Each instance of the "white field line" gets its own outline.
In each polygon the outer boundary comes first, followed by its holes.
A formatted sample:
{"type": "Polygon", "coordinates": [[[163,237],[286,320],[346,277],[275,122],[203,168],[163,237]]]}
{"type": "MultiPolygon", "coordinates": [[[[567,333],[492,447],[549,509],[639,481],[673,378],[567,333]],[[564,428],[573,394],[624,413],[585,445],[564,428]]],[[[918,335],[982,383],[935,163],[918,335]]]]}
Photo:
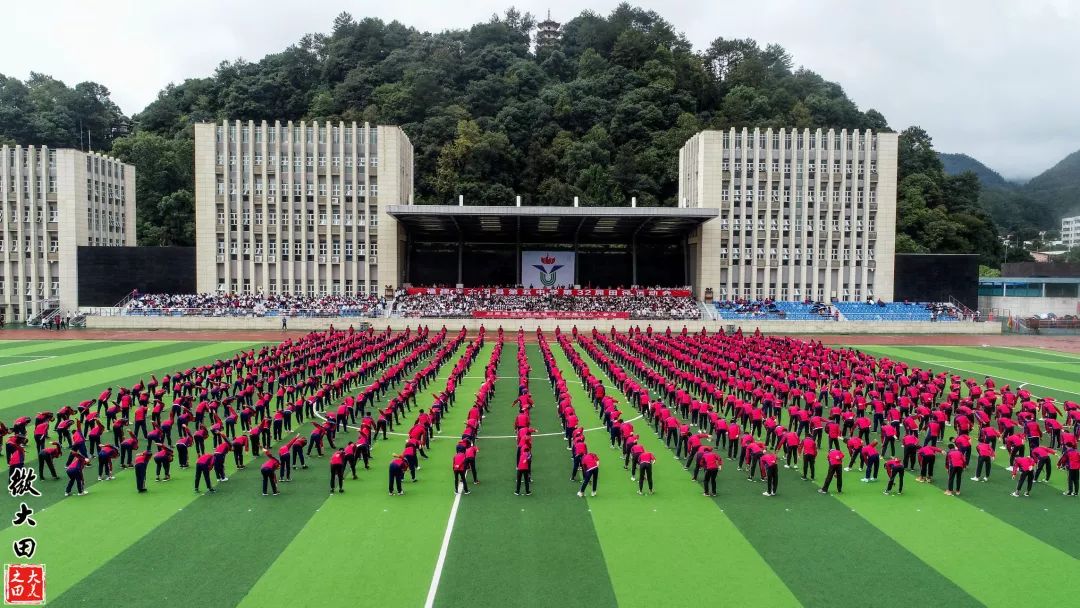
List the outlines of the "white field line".
{"type": "Polygon", "coordinates": [[[46,360],[58,357],[59,356],[40,356],[28,355],[24,356],[16,355],[0,355],[0,358],[24,358],[25,360],[0,364],[0,367],[10,366],[27,363],[31,363],[43,360],[46,360]]]}
{"type": "Polygon", "coordinates": [[[455,496],[450,513],[432,578],[424,606],[427,608],[432,608],[434,603],[445,562],[446,557],[462,494],[461,495],[460,491],[455,496]]]}

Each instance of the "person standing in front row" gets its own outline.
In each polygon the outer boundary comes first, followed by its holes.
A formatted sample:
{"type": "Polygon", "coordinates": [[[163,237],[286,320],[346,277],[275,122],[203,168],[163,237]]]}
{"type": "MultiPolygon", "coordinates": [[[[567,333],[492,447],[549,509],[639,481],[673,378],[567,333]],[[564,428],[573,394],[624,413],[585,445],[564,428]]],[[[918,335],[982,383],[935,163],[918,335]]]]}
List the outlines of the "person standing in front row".
{"type": "MultiPolygon", "coordinates": [[[[766,489],[762,494],[765,496],[775,496],[778,484],[778,464],[776,455],[770,451],[766,451],[760,458],[759,463],[762,474],[766,481],[766,489]]],[[[795,447],[791,449],[795,452],[795,447]]]]}
{"type": "Polygon", "coordinates": [[[1024,496],[1029,498],[1034,479],[1034,474],[1035,460],[1024,455],[1024,448],[1021,446],[1014,461],[1012,476],[1015,480],[1019,472],[1019,477],[1016,489],[1011,495],[1015,497],[1020,497],[1019,493],[1023,485],[1027,484],[1024,496]]]}
{"type": "Polygon", "coordinates": [[[468,487],[466,472],[468,468],[468,458],[466,454],[467,448],[463,445],[458,445],[452,461],[452,468],[454,476],[454,494],[461,492],[467,494],[471,493],[468,487]]]}
{"type": "Polygon", "coordinates": [[[901,495],[903,492],[905,469],[903,462],[899,459],[893,457],[885,462],[885,469],[888,479],[888,485],[882,494],[889,495],[895,483],[898,483],[898,488],[897,495],[901,495]]]}
{"type": "Polygon", "coordinates": [[[639,469],[639,474],[638,481],[639,487],[638,494],[643,495],[644,485],[647,479],[649,490],[649,494],[653,495],[653,481],[652,466],[656,459],[654,455],[646,449],[637,456],[637,465],[639,469]]]}
{"type": "Polygon", "coordinates": [[[344,493],[343,483],[345,468],[345,457],[344,448],[339,448],[330,456],[330,493],[333,494],[336,480],[339,493],[344,493]]]}
{"type": "Polygon", "coordinates": [[[719,471],[722,469],[723,463],[722,459],[718,453],[713,451],[707,451],[702,456],[705,472],[703,483],[703,495],[716,497],[717,493],[717,488],[716,481],[719,471]]]}
{"type": "MultiPolygon", "coordinates": [[[[519,448],[518,462],[517,463],[517,478],[516,489],[514,493],[517,497],[521,495],[521,486],[523,480],[525,485],[525,496],[531,495],[531,490],[530,486],[531,480],[531,460],[532,456],[531,451],[527,446],[519,448]]],[[[593,494],[595,496],[595,488],[593,494]]]]}
{"type": "Polygon", "coordinates": [[[406,460],[399,454],[394,453],[389,464],[389,496],[395,496],[395,484],[397,495],[403,495],[402,484],[406,470],[409,466],[406,460]]]}
{"type": "Polygon", "coordinates": [[[591,496],[595,497],[597,492],[599,460],[598,456],[592,452],[588,452],[581,458],[581,465],[584,472],[582,485],[576,495],[584,498],[584,492],[591,482],[592,485],[591,496]]]}
{"type": "Polygon", "coordinates": [[[827,458],[829,466],[824,484],[818,491],[823,494],[828,494],[831,483],[835,476],[837,484],[837,494],[842,493],[843,468],[844,456],[843,452],[837,449],[833,449],[828,452],[827,458]]]}
{"type": "Polygon", "coordinates": [[[69,479],[65,492],[65,496],[70,496],[73,487],[77,487],[78,495],[82,496],[88,493],[85,488],[83,469],[88,466],[90,461],[80,453],[76,452],[71,452],[66,467],[66,471],[68,475],[69,479]]]}

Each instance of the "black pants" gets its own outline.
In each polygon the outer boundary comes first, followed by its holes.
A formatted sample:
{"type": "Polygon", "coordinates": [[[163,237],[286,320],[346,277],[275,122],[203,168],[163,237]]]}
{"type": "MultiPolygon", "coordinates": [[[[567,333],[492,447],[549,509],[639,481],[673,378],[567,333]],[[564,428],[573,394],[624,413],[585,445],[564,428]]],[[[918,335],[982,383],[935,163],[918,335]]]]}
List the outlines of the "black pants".
{"type": "Polygon", "coordinates": [[[209,467],[206,465],[200,465],[196,464],[195,485],[195,491],[198,493],[201,479],[205,479],[205,484],[208,490],[212,489],[209,467]]]}
{"type": "Polygon", "coordinates": [[[808,470],[810,479],[815,479],[815,473],[816,455],[810,455],[804,454],[803,461],[803,479],[807,478],[808,470]]]}
{"type": "Polygon", "coordinates": [[[895,469],[893,474],[889,476],[889,482],[885,491],[888,492],[892,490],[894,483],[898,482],[898,493],[902,493],[904,484],[905,468],[898,468],[900,469],[895,469]]]}
{"type": "Polygon", "coordinates": [[[653,482],[652,467],[651,463],[641,463],[639,466],[640,470],[638,479],[639,491],[642,491],[647,477],[648,486],[651,493],[653,489],[653,482]]]}
{"type": "Polygon", "coordinates": [[[274,494],[278,494],[277,482],[274,468],[268,469],[261,469],[262,479],[262,493],[266,495],[268,487],[272,488],[274,494]]]}
{"type": "Polygon", "coordinates": [[[592,492],[597,492],[598,476],[598,468],[592,468],[594,469],[584,470],[583,482],[578,492],[584,493],[591,481],[592,487],[592,492]]]}
{"type": "Polygon", "coordinates": [[[956,490],[955,491],[959,492],[961,487],[962,478],[964,470],[959,467],[953,467],[949,469],[947,489],[950,491],[956,490]]]}
{"type": "Polygon", "coordinates": [[[291,461],[288,455],[286,455],[279,460],[279,476],[284,481],[291,481],[291,461]]]}
{"type": "Polygon", "coordinates": [[[977,460],[977,465],[975,477],[984,477],[988,479],[990,476],[992,467],[991,464],[991,458],[986,456],[980,456],[977,460]]]}
{"type": "Polygon", "coordinates": [[[1016,489],[1016,493],[1019,493],[1026,480],[1026,493],[1030,493],[1034,479],[1034,475],[1033,471],[1020,471],[1019,477],[1016,489]]]}
{"type": "Polygon", "coordinates": [[[1043,458],[1038,460],[1039,461],[1033,477],[1037,480],[1039,478],[1041,473],[1045,470],[1045,480],[1049,482],[1051,471],[1051,464],[1049,458],[1043,458]]]}
{"type": "Polygon", "coordinates": [[[933,477],[933,475],[935,464],[935,457],[924,457],[921,466],[921,477],[929,479],[933,477]]]}
{"type": "Polygon", "coordinates": [[[516,488],[515,493],[520,493],[521,489],[522,481],[524,481],[526,493],[530,493],[531,473],[527,470],[518,470],[517,473],[516,488]]]}
{"type": "Polygon", "coordinates": [[[766,468],[766,491],[772,494],[776,493],[778,482],[778,465],[773,465],[766,468]]]}
{"type": "Polygon", "coordinates": [[[65,492],[69,494],[74,486],[77,486],[77,490],[80,494],[84,492],[84,479],[81,467],[78,471],[68,471],[69,482],[68,483],[65,492]]]}
{"type": "Polygon", "coordinates": [[[1074,495],[1080,495],[1080,469],[1069,469],[1067,474],[1068,484],[1068,493],[1074,495]]]}
{"type": "Polygon", "coordinates": [[[135,465],[134,467],[137,490],[142,492],[146,489],[145,485],[147,464],[143,462],[135,465]]]}
{"type": "Polygon", "coordinates": [[[156,477],[160,477],[161,472],[164,470],[166,478],[170,478],[170,464],[168,460],[155,460],[156,470],[156,477]]]}
{"type": "Polygon", "coordinates": [[[403,493],[402,488],[402,482],[404,478],[404,471],[400,468],[391,468],[389,475],[389,492],[394,493],[396,484],[396,490],[398,494],[403,493]]]}
{"type": "Polygon", "coordinates": [[[456,494],[459,490],[459,486],[461,492],[467,493],[469,492],[466,474],[466,471],[454,471],[454,490],[456,494]]]}
{"type": "Polygon", "coordinates": [[[706,470],[703,482],[704,493],[711,495],[715,495],[717,486],[716,481],[719,469],[706,469],[706,470]]]}
{"type": "Polygon", "coordinates": [[[828,471],[824,484],[822,488],[826,493],[829,489],[832,481],[835,477],[837,485],[837,491],[842,493],[842,483],[843,475],[842,464],[838,464],[836,465],[830,465],[828,471]]]}
{"type": "Polygon", "coordinates": [[[335,481],[336,479],[338,490],[343,492],[343,484],[345,465],[343,464],[333,464],[330,468],[330,489],[332,493],[334,491],[335,481]]]}
{"type": "Polygon", "coordinates": [[[52,458],[41,454],[39,454],[38,469],[38,477],[43,479],[43,468],[47,466],[51,473],[53,480],[58,478],[52,458]]]}
{"type": "Polygon", "coordinates": [[[577,472],[581,466],[581,456],[573,456],[573,463],[571,475],[571,480],[576,480],[576,476],[577,472]]]}

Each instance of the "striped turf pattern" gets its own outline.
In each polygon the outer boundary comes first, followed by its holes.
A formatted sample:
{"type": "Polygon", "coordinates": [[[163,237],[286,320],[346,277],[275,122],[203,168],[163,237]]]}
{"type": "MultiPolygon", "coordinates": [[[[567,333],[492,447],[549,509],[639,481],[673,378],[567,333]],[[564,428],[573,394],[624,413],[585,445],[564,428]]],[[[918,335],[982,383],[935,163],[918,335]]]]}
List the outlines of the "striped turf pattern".
{"type": "MultiPolygon", "coordinates": [[[[844,495],[821,496],[794,472],[782,469],[778,496],[767,499],[733,467],[724,467],[716,499],[704,497],[672,454],[642,422],[638,424],[644,446],[657,455],[655,496],[640,496],[602,430],[588,433],[590,448],[601,456],[600,492],[596,498],[578,498],[569,477],[569,451],[559,435],[535,438],[533,496],[513,496],[515,442],[495,437],[513,433],[517,345],[507,335],[491,412],[484,421],[477,461],[481,482],[460,504],[435,602],[435,606],[650,606],[669,605],[826,606],[900,606],[920,602],[946,606],[1068,604],[1077,598],[1069,575],[1080,574],[1080,502],[1060,496],[1065,482],[1059,471],[1029,499],[1012,499],[1004,462],[999,462],[990,483],[967,483],[962,498],[943,497],[941,489],[909,480],[903,496],[881,496],[881,484],[859,484],[852,473],[844,495]]],[[[172,482],[150,484],[150,493],[136,495],[131,471],[119,471],[115,482],[90,482],[90,496],[63,498],[62,481],[39,481],[43,497],[35,498],[37,557],[47,568],[50,606],[156,606],[181,602],[202,606],[348,605],[423,606],[453,501],[450,461],[455,441],[494,345],[487,343],[458,387],[458,405],[448,411],[415,485],[406,481],[405,497],[389,497],[385,490],[388,455],[403,444],[402,436],[374,444],[372,469],[346,481],[347,494],[329,496],[327,460],[316,459],[275,497],[262,498],[258,469],[234,471],[216,495],[194,495],[190,471],[177,471],[172,482]]],[[[95,396],[103,389],[211,361],[255,344],[228,342],[0,341],[0,419],[7,421],[95,396]]],[[[985,376],[1061,399],[1080,399],[1080,357],[1036,349],[944,347],[862,347],[867,352],[980,379],[985,376]]],[[[561,430],[538,346],[529,344],[534,427],[542,434],[561,430]]],[[[602,425],[554,336],[548,336],[585,428],[602,425]]],[[[2,547],[27,534],[4,516],[2,547]]],[[[443,387],[453,364],[446,364],[427,392],[443,387]]],[[[4,494],[2,511],[13,514],[18,503],[4,494]]]]}

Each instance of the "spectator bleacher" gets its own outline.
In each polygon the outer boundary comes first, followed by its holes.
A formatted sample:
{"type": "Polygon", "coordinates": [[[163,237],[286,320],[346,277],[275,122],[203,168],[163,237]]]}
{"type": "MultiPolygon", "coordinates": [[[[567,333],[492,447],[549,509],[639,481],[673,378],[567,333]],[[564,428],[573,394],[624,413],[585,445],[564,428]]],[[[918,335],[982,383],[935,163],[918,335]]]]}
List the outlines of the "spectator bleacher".
{"type": "Polygon", "coordinates": [[[701,311],[694,297],[685,295],[647,295],[640,290],[619,295],[570,295],[594,290],[542,290],[502,289],[503,293],[497,288],[477,288],[459,292],[449,289],[444,293],[410,293],[404,290],[399,291],[395,300],[394,314],[404,317],[439,318],[577,318],[585,319],[620,318],[647,320],[692,320],[701,318],[701,311]]]}
{"type": "Polygon", "coordinates": [[[955,321],[959,319],[959,312],[951,305],[934,303],[886,302],[866,302],[837,302],[833,304],[848,321],[955,321]]]}
{"type": "Polygon", "coordinates": [[[734,301],[726,300],[713,303],[721,319],[740,320],[813,320],[817,321],[834,319],[831,308],[828,304],[809,302],[799,302],[764,300],[744,300],[734,301]]]}
{"type": "Polygon", "coordinates": [[[386,300],[373,295],[339,295],[311,296],[280,294],[245,294],[205,293],[201,294],[134,294],[125,305],[122,314],[136,316],[204,316],[215,317],[236,316],[241,317],[250,316],[269,317],[286,315],[297,317],[381,317],[386,307],[386,300]]]}

